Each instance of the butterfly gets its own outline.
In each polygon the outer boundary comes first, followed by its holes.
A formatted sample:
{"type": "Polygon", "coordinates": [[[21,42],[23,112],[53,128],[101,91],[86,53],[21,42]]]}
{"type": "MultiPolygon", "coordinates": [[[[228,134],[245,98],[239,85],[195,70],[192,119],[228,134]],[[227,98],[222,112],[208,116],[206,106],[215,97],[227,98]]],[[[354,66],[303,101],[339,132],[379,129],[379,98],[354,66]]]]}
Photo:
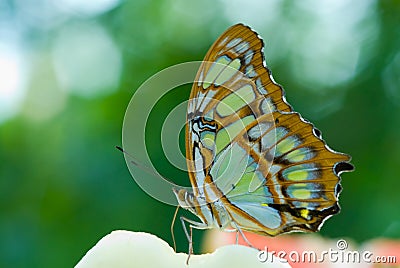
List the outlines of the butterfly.
{"type": "Polygon", "coordinates": [[[245,239],[243,231],[272,236],[294,231],[318,231],[326,219],[339,212],[338,196],[341,191],[340,173],[353,170],[349,155],[332,151],[321,137],[321,132],[292,108],[286,101],[282,87],[274,81],[270,71],[265,63],[263,51],[264,47],[263,41],[257,33],[244,24],[236,24],[225,31],[212,46],[206,55],[199,69],[190,94],[187,114],[186,137],[186,156],[192,191],[181,189],[174,189],[179,206],[190,211],[198,217],[200,222],[180,217],[189,243],[189,257],[192,252],[192,228],[201,229],[217,228],[227,231],[234,231],[245,239]],[[186,229],[185,222],[189,224],[190,235],[186,229]]]}

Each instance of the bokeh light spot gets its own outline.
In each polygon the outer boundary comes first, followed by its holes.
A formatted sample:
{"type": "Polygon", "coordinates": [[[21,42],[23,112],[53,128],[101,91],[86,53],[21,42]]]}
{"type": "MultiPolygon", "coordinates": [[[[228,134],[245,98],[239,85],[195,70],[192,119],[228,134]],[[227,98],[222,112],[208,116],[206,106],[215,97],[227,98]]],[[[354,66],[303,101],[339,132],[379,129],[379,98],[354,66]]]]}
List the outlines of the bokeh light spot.
{"type": "Polygon", "coordinates": [[[9,44],[5,42],[0,42],[0,123],[11,117],[17,113],[20,106],[22,102],[24,96],[25,88],[24,84],[25,76],[24,72],[25,68],[23,60],[21,54],[21,50],[19,50],[15,44],[9,44]]]}
{"type": "Polygon", "coordinates": [[[76,24],[72,26],[69,26],[62,30],[56,39],[53,51],[54,63],[57,77],[62,87],[72,93],[78,95],[86,97],[95,97],[109,94],[117,90],[119,83],[122,65],[121,53],[111,38],[103,28],[95,24],[76,24]]]}

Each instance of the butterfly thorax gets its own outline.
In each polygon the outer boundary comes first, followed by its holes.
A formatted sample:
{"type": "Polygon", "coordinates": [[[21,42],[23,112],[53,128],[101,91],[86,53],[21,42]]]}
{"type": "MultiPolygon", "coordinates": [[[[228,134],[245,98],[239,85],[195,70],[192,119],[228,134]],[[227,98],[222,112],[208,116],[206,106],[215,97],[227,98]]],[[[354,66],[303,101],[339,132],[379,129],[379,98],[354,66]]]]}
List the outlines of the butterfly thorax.
{"type": "Polygon", "coordinates": [[[180,190],[173,189],[178,201],[179,205],[183,208],[190,211],[200,219],[204,229],[217,227],[215,228],[223,229],[230,228],[231,221],[229,215],[221,201],[217,200],[213,202],[207,202],[205,197],[201,195],[197,196],[192,193],[182,189],[180,190]]]}

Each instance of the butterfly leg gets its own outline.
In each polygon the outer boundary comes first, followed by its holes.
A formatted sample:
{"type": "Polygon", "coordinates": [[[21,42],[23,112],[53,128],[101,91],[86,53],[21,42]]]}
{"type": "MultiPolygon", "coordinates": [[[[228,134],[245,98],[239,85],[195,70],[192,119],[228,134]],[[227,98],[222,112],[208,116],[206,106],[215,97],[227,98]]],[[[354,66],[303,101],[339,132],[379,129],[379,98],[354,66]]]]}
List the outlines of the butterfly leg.
{"type": "Polygon", "coordinates": [[[187,238],[189,244],[188,257],[186,263],[188,265],[189,260],[193,250],[192,241],[192,228],[190,224],[190,222],[187,218],[181,217],[180,218],[183,228],[184,232],[187,238]],[[186,226],[185,221],[189,222],[190,230],[190,236],[189,234],[186,226]]]}
{"type": "Polygon", "coordinates": [[[190,257],[193,253],[193,229],[192,225],[189,225],[190,233],[189,249],[189,252],[187,262],[186,262],[188,266],[189,259],[190,257]]]}
{"type": "Polygon", "coordinates": [[[237,224],[233,222],[233,223],[235,226],[237,232],[236,233],[236,244],[238,244],[239,233],[243,239],[247,244],[248,246],[252,248],[256,248],[257,249],[256,247],[251,244],[253,243],[250,243],[250,242],[246,237],[241,229],[237,224]]]}
{"type": "Polygon", "coordinates": [[[228,232],[230,233],[235,232],[236,237],[235,242],[236,245],[240,244],[239,243],[239,231],[236,229],[225,229],[224,232],[228,232]]]}
{"type": "Polygon", "coordinates": [[[189,246],[188,257],[186,263],[188,266],[190,257],[192,255],[193,251],[193,244],[192,240],[193,228],[200,229],[207,229],[209,228],[206,224],[194,221],[191,220],[181,216],[180,218],[184,231],[185,234],[188,240],[189,246]],[[189,223],[189,231],[188,233],[187,228],[185,222],[189,223]]]}

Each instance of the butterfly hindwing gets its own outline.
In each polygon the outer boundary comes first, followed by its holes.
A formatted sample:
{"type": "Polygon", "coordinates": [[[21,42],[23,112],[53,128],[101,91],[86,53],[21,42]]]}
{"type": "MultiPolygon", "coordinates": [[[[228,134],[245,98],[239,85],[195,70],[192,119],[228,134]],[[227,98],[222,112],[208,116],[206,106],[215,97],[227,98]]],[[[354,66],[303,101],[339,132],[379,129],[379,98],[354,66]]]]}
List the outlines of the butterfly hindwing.
{"type": "MultiPolygon", "coordinates": [[[[244,129],[233,141],[229,149],[231,153],[224,152],[224,155],[237,155],[241,150],[243,155],[247,154],[247,165],[239,169],[244,170],[241,177],[216,177],[215,182],[218,187],[226,196],[226,204],[230,211],[241,210],[239,216],[233,213],[232,218],[242,229],[271,235],[275,235],[290,230],[303,230],[316,231],[327,216],[337,213],[339,209],[337,198],[341,191],[339,173],[353,169],[350,164],[346,164],[350,156],[334,152],[328,148],[323,140],[315,134],[313,125],[305,121],[296,113],[283,113],[275,112],[268,118],[262,116],[257,125],[244,129]],[[249,139],[249,132],[258,125],[271,126],[258,132],[258,139],[249,139]],[[275,131],[276,138],[274,143],[261,144],[271,139],[262,139],[275,131]],[[275,146],[275,152],[272,157],[267,156],[275,146]],[[256,222],[262,228],[253,229],[256,222]],[[272,117],[275,124],[271,124],[272,117]],[[242,150],[236,148],[238,145],[242,150]]],[[[234,161],[231,167],[225,168],[238,170],[239,163],[234,161]]],[[[217,167],[221,160],[217,159],[217,167]]]]}

